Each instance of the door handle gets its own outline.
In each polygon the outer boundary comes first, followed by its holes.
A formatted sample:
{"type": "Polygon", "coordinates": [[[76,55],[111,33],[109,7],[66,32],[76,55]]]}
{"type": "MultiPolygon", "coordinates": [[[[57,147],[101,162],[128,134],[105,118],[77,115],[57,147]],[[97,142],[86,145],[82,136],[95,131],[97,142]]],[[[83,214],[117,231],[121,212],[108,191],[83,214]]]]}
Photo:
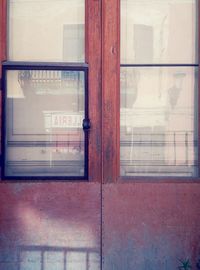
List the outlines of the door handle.
{"type": "Polygon", "coordinates": [[[89,130],[91,126],[90,121],[89,119],[83,119],[82,125],[83,129],[83,130],[88,131],[89,130]]]}

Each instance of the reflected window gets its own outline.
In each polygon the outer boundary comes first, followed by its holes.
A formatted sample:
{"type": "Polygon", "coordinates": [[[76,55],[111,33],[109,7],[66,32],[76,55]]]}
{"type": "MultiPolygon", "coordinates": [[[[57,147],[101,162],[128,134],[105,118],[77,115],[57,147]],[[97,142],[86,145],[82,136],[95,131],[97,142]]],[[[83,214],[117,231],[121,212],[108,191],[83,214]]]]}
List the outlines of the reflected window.
{"type": "Polygon", "coordinates": [[[99,251],[97,248],[83,247],[78,248],[74,247],[45,246],[19,246],[18,251],[17,270],[25,270],[29,269],[38,270],[67,270],[67,269],[71,270],[75,269],[92,270],[100,270],[99,251]]]}
{"type": "Polygon", "coordinates": [[[126,64],[152,63],[157,64],[161,63],[165,64],[174,63],[187,63],[192,64],[198,62],[197,45],[197,38],[198,24],[197,20],[198,2],[197,0],[121,0],[121,18],[121,29],[120,33],[121,37],[121,63],[126,64]]]}
{"type": "Polygon", "coordinates": [[[183,1],[179,0],[168,0],[164,1],[158,0],[121,0],[121,58],[120,93],[120,153],[121,175],[128,177],[135,176],[198,177],[198,82],[197,23],[197,14],[198,6],[196,0],[183,1]]]}
{"type": "Polygon", "coordinates": [[[63,32],[63,61],[70,62],[75,62],[73,61],[79,62],[83,62],[84,60],[84,25],[82,24],[67,24],[69,25],[64,25],[63,32]]]}
{"type": "Polygon", "coordinates": [[[8,60],[13,61],[40,61],[47,62],[45,61],[70,62],[85,62],[85,57],[84,47],[85,39],[85,0],[45,0],[47,1],[37,0],[32,1],[28,0],[8,0],[8,60]]]}
{"type": "Polygon", "coordinates": [[[67,66],[60,70],[53,67],[49,68],[37,69],[33,66],[25,70],[23,65],[14,70],[12,65],[4,64],[5,92],[4,98],[5,102],[5,135],[4,145],[5,159],[4,170],[5,176],[12,177],[20,176],[31,177],[48,177],[59,176],[63,177],[68,176],[85,177],[87,174],[87,138],[82,126],[83,122],[87,117],[87,110],[85,109],[87,85],[87,68],[79,68],[75,71],[69,69],[67,66]]]}

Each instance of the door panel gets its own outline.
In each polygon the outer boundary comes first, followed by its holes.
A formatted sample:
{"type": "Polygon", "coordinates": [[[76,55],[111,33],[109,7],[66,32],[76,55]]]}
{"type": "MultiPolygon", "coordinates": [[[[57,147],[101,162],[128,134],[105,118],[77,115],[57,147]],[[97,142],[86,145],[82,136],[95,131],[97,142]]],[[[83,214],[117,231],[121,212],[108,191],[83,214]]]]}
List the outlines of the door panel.
{"type": "Polygon", "coordinates": [[[20,183],[13,183],[11,184],[1,184],[1,194],[0,198],[1,204],[1,222],[0,231],[1,241],[0,254],[1,252],[0,267],[3,270],[33,270],[46,270],[83,269],[87,270],[91,269],[100,270],[100,199],[99,184],[91,183],[46,183],[32,183],[28,184],[20,183]]]}
{"type": "MultiPolygon", "coordinates": [[[[199,242],[200,237],[198,228],[199,220],[198,210],[200,203],[199,177],[194,169],[196,177],[170,175],[169,169],[166,173],[169,177],[164,177],[162,170],[158,167],[157,174],[151,175],[143,159],[151,160],[151,169],[154,168],[156,158],[166,164],[166,148],[169,154],[169,158],[174,162],[174,152],[172,153],[172,146],[166,145],[166,141],[171,144],[169,138],[162,144],[166,127],[170,123],[170,129],[175,131],[184,124],[183,130],[187,132],[187,128],[192,129],[196,135],[191,137],[189,156],[194,158],[194,168],[200,163],[196,150],[198,137],[197,132],[199,128],[197,118],[199,114],[197,103],[199,99],[194,93],[198,92],[198,79],[192,70],[198,69],[198,55],[192,37],[196,38],[197,30],[195,17],[199,10],[199,6],[193,7],[198,1],[172,1],[120,0],[124,10],[120,10],[120,1],[110,0],[103,3],[103,68],[104,124],[103,134],[104,138],[103,155],[104,164],[102,213],[103,235],[103,270],[120,269],[130,270],[134,269],[147,270],[166,270],[177,269],[181,264],[180,260],[190,260],[190,264],[195,268],[198,260],[200,247],[199,242]],[[173,77],[173,72],[177,67],[169,66],[177,63],[190,64],[186,67],[178,67],[179,71],[184,69],[187,75],[183,78],[180,71],[173,77]],[[171,109],[171,116],[164,115],[164,100],[168,102],[169,112],[171,109]],[[121,76],[119,75],[120,59],[119,49],[121,46],[121,76]],[[180,95],[176,95],[174,88],[182,88],[180,95]],[[120,177],[119,165],[120,152],[122,169],[120,177]],[[189,107],[192,111],[193,117],[186,111],[189,107]],[[171,14],[165,14],[166,5],[171,14]],[[143,174],[138,176],[139,165],[143,168],[139,171],[143,174]],[[154,107],[161,111],[152,113],[154,107]],[[163,32],[157,29],[164,25],[163,32]],[[143,117],[141,111],[147,107],[143,117]],[[180,81],[185,79],[185,83],[181,86],[180,81]],[[180,113],[180,107],[186,109],[180,113]],[[165,123],[165,127],[160,127],[161,123],[165,123]],[[120,95],[120,78],[121,80],[121,98],[120,95]],[[121,135],[119,136],[121,119],[121,135]],[[130,173],[125,176],[125,170],[130,173]],[[121,15],[121,29],[120,26],[120,11],[121,15]],[[121,35],[121,44],[118,36],[121,35]],[[119,154],[120,143],[121,139],[121,149],[119,154]],[[180,118],[185,114],[184,120],[180,118]],[[168,63],[168,68],[163,66],[168,63]],[[149,132],[151,136],[145,136],[149,132]],[[158,72],[160,76],[154,75],[158,72]]],[[[187,164],[186,144],[180,141],[175,145],[176,151],[176,162],[182,162],[181,174],[191,173],[189,163],[187,164]]]]}
{"type": "MultiPolygon", "coordinates": [[[[44,9],[40,9],[37,2],[33,9],[39,17],[38,22],[46,20],[50,23],[51,18],[43,16],[45,11],[50,9],[52,13],[58,11],[63,15],[57,17],[57,24],[63,24],[62,19],[66,18],[67,22],[59,33],[56,30],[56,23],[50,24],[51,31],[47,31],[43,28],[38,28],[33,21],[33,27],[36,35],[26,31],[27,35],[37,41],[35,47],[31,45],[30,50],[15,50],[8,53],[13,57],[18,57],[17,60],[30,61],[30,55],[33,61],[63,61],[71,61],[76,62],[85,61],[89,65],[88,83],[91,90],[88,103],[91,126],[89,134],[89,178],[83,182],[75,180],[64,181],[59,179],[55,180],[41,180],[33,181],[29,179],[7,182],[3,178],[0,187],[0,199],[1,203],[0,210],[0,269],[5,270],[65,270],[70,269],[99,270],[101,266],[101,187],[100,183],[101,179],[101,82],[101,45],[100,41],[101,33],[101,14],[99,1],[85,0],[85,13],[84,17],[74,11],[75,4],[82,1],[77,1],[56,1],[57,9],[51,9],[52,0],[49,7],[46,1],[41,1],[42,5],[46,5],[44,9]],[[68,15],[70,7],[73,11],[70,15],[78,18],[80,27],[75,27],[73,22],[68,15]],[[51,40],[54,31],[65,38],[62,44],[59,39],[51,40]],[[80,52],[77,46],[77,39],[82,40],[80,52]],[[68,6],[67,10],[60,8],[64,2],[68,6]],[[71,46],[73,50],[72,54],[66,49],[71,46]],[[46,48],[44,53],[40,51],[44,44],[46,48]],[[33,52],[37,49],[40,59],[33,52]],[[40,31],[41,44],[37,39],[40,31]],[[46,37],[50,42],[41,42],[46,37]],[[84,30],[84,35],[82,30],[85,21],[86,26],[84,30]],[[70,44],[65,40],[72,39],[70,44]],[[49,53],[53,47],[53,54],[49,53]],[[85,55],[82,54],[84,46],[85,55]],[[63,52],[63,45],[66,50],[63,52]]],[[[0,20],[1,24],[0,53],[2,62],[7,60],[6,49],[6,1],[0,1],[0,20]]],[[[16,31],[17,24],[10,25],[14,34],[13,44],[21,48],[23,40],[20,34],[28,25],[18,21],[21,26],[21,31],[16,31]]],[[[12,1],[12,5],[18,4],[23,5],[24,1],[12,1]]],[[[17,17],[24,15],[27,20],[28,13],[26,12],[17,17]]],[[[19,14],[23,10],[18,9],[19,14]]],[[[31,23],[30,19],[27,24],[31,23]]]]}
{"type": "MultiPolygon", "coordinates": [[[[120,176],[120,19],[120,0],[85,0],[86,9],[85,16],[85,45],[81,42],[80,51],[76,40],[83,40],[82,19],[77,26],[73,21],[63,27],[64,49],[63,54],[54,55],[52,59],[76,59],[84,59],[82,51],[85,46],[85,61],[89,66],[88,82],[89,86],[89,115],[91,122],[91,128],[89,134],[89,177],[86,182],[43,181],[21,181],[5,182],[3,178],[0,187],[0,269],[5,270],[91,270],[132,270],[136,269],[149,270],[167,270],[176,269],[179,265],[179,259],[189,259],[194,267],[198,259],[200,247],[199,242],[200,237],[199,230],[200,219],[198,213],[200,202],[200,192],[198,179],[174,178],[166,179],[154,176],[150,179],[144,175],[140,177],[125,179],[120,176]],[[73,53],[69,55],[68,46],[73,46],[73,53]],[[70,45],[67,41],[69,36],[71,40],[70,45]]],[[[159,31],[154,34],[152,28],[144,22],[137,21],[135,27],[130,27],[130,31],[134,33],[134,37],[129,44],[121,45],[135,51],[128,60],[137,52],[136,62],[144,65],[144,59],[155,64],[155,59],[160,59],[160,53],[155,54],[154,39],[158,40],[159,31]],[[140,50],[145,50],[144,55],[140,50]],[[145,45],[150,42],[150,46],[145,45]]],[[[2,0],[0,14],[1,29],[0,46],[1,61],[6,60],[6,1],[2,0]]],[[[189,50],[185,54],[185,46],[194,47],[190,42],[191,35],[183,45],[184,32],[180,35],[175,35],[182,44],[175,49],[193,65],[197,65],[197,56],[189,50]]],[[[138,150],[130,141],[132,137],[132,127],[135,122],[130,127],[128,123],[127,133],[128,149],[124,155],[131,159],[138,150]]],[[[134,92],[129,95],[122,93],[121,104],[129,109],[137,98],[134,92]]],[[[191,145],[193,138],[190,142],[189,156],[197,160],[197,132],[195,128],[195,143],[191,145]]],[[[181,98],[190,106],[196,97],[196,90],[187,95],[190,99],[181,98]]],[[[169,45],[166,57],[172,65],[173,45],[176,40],[169,45]]],[[[191,19],[190,24],[186,24],[184,29],[190,28],[194,13],[189,9],[184,14],[191,19]]],[[[160,11],[164,8],[159,6],[158,11],[154,15],[165,24],[165,20],[160,11]]],[[[148,149],[148,154],[154,153],[161,158],[163,151],[162,147],[152,151],[148,149]]],[[[145,1],[136,1],[136,7],[134,12],[143,11],[139,5],[145,1]]],[[[146,1],[145,10],[148,14],[148,5],[160,2],[156,1],[146,1]]],[[[167,5],[175,2],[187,4],[194,1],[169,1],[167,5]]],[[[183,162],[188,161],[185,147],[180,153],[184,152],[183,162]]],[[[177,8],[172,8],[172,18],[176,19],[177,8]]],[[[190,127],[194,127],[194,122],[189,118],[188,122],[190,127]]],[[[167,84],[167,88],[171,90],[174,81],[167,84]]],[[[163,131],[160,137],[156,137],[158,141],[163,140],[163,131]]],[[[134,78],[131,74],[131,88],[134,84],[134,78]]],[[[184,89],[190,89],[191,80],[184,89]]],[[[142,19],[149,20],[149,16],[144,15],[142,19]]],[[[178,75],[178,84],[175,77],[175,86],[180,84],[178,75]]],[[[172,22],[170,29],[172,30],[176,21],[172,22]]],[[[178,25],[180,29],[182,20],[178,20],[178,25]]],[[[184,147],[188,144],[184,137],[184,147]]],[[[123,19],[131,18],[130,14],[123,19]]],[[[127,1],[121,0],[125,6],[127,1]]],[[[139,156],[145,157],[145,152],[139,156]]],[[[126,84],[128,79],[121,83],[126,84]]],[[[198,112],[193,110],[197,117],[198,112]]],[[[194,30],[191,36],[195,36],[194,30]]],[[[192,70],[199,68],[195,66],[192,70]]],[[[131,13],[129,8],[127,12],[131,13]]]]}
{"type": "Polygon", "coordinates": [[[200,236],[199,229],[199,225],[200,219],[198,214],[200,201],[199,200],[200,188],[198,183],[194,184],[158,183],[119,183],[115,184],[104,184],[103,203],[103,256],[104,260],[103,267],[104,270],[109,270],[113,269],[118,270],[124,269],[128,270],[132,269],[151,270],[166,270],[177,269],[181,264],[179,260],[185,260],[189,259],[191,264],[195,267],[199,257],[199,240],[200,236]]]}

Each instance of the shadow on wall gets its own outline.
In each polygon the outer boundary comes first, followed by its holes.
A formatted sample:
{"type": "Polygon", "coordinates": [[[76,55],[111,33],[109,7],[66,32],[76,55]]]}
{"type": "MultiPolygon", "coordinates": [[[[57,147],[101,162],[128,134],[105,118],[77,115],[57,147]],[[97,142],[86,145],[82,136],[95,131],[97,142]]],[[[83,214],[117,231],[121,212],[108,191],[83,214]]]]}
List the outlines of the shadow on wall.
{"type": "MultiPolygon", "coordinates": [[[[177,246],[174,247],[169,238],[163,237],[158,236],[157,238],[151,237],[149,234],[149,239],[144,243],[142,245],[131,239],[121,240],[117,240],[117,236],[112,242],[112,246],[104,253],[104,270],[145,270],[176,270],[180,264],[180,259],[184,260],[189,258],[190,262],[192,259],[192,249],[189,254],[182,254],[183,248],[180,243],[177,243],[177,246]]],[[[197,262],[198,258],[195,258],[192,269],[196,269],[195,261],[197,262]]],[[[200,252],[200,246],[199,249],[200,252]]]]}
{"type": "Polygon", "coordinates": [[[74,270],[78,269],[85,270],[100,270],[100,205],[99,186],[90,184],[70,184],[66,185],[61,183],[56,184],[49,183],[47,184],[12,184],[0,185],[1,189],[0,202],[0,270],[74,270]]]}

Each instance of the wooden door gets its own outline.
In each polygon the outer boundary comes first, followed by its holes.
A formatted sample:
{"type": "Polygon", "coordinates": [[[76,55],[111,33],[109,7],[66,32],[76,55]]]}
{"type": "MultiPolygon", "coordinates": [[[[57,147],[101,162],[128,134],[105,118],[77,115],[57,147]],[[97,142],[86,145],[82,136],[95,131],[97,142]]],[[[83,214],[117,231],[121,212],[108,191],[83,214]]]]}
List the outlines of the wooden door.
{"type": "MultiPolygon", "coordinates": [[[[3,65],[7,75],[7,80],[3,79],[3,89],[9,88],[9,76],[18,73],[17,80],[23,86],[25,81],[24,70],[31,69],[32,86],[37,84],[39,99],[38,104],[45,95],[44,90],[53,89],[50,85],[51,79],[59,81],[59,93],[63,92],[61,80],[72,75],[72,81],[77,79],[73,70],[76,66],[78,71],[81,65],[86,71],[85,83],[88,87],[84,106],[88,113],[91,125],[87,140],[87,154],[85,158],[87,165],[87,174],[83,177],[70,176],[66,177],[55,176],[49,177],[19,176],[3,179],[0,184],[1,193],[0,197],[1,205],[0,232],[1,238],[0,251],[1,255],[0,264],[1,269],[14,269],[18,270],[27,269],[43,270],[58,269],[101,269],[101,191],[102,168],[101,161],[101,15],[101,2],[92,0],[80,1],[8,1],[0,0],[0,26],[1,30],[0,39],[1,72],[3,65]],[[72,68],[59,71],[60,67],[68,65],[72,68]],[[48,68],[49,62],[54,65],[53,72],[48,68]],[[38,86],[46,81],[46,87],[38,86]],[[13,65],[17,66],[17,70],[12,71],[13,65]],[[12,69],[7,61],[11,62],[12,69]],[[38,56],[34,53],[38,51],[38,56]],[[32,54],[32,59],[28,56],[32,54]],[[57,64],[59,68],[55,68],[57,64]]],[[[17,97],[10,94],[16,108],[27,108],[27,112],[18,118],[18,128],[20,122],[24,123],[29,110],[23,103],[19,103],[26,99],[26,95],[17,97]]],[[[67,155],[67,146],[62,142],[57,144],[54,155],[67,155]]],[[[76,97],[67,104],[72,112],[76,102],[81,101],[76,97]]],[[[2,118],[2,122],[7,121],[6,127],[8,131],[10,114],[7,109],[4,117],[7,113],[7,120],[2,118]]],[[[3,142],[7,141],[4,127],[1,135],[3,142]]],[[[67,120],[60,122],[59,132],[61,132],[67,120]]],[[[72,155],[78,146],[74,143],[70,150],[72,155]]],[[[53,96],[57,104],[56,96],[51,93],[51,98],[46,103],[54,105],[50,100],[53,96]]],[[[35,106],[37,102],[29,102],[30,111],[35,106]]],[[[3,151],[1,160],[5,160],[4,154],[9,152],[3,151]]],[[[48,152],[44,149],[41,153],[41,156],[48,152]]],[[[18,157],[25,154],[26,149],[18,157]]],[[[25,91],[30,91],[30,85],[25,91]]],[[[77,172],[75,165],[73,172],[77,172]]],[[[62,100],[57,105],[61,106],[62,100]]],[[[65,94],[62,99],[66,99],[65,94]]],[[[37,115],[37,110],[33,109],[37,115]]]]}
{"type": "Polygon", "coordinates": [[[198,150],[198,119],[199,111],[197,102],[199,58],[198,47],[198,25],[199,1],[157,1],[105,0],[102,7],[103,25],[102,31],[103,35],[102,47],[103,51],[103,118],[103,201],[102,209],[103,229],[103,269],[107,270],[114,269],[175,269],[182,266],[187,257],[191,266],[195,267],[198,257],[199,243],[198,245],[199,234],[198,225],[199,219],[196,215],[200,203],[197,197],[200,191],[198,169],[199,165],[198,150]]]}
{"type": "MultiPolygon", "coordinates": [[[[0,251],[2,255],[0,261],[1,269],[33,270],[85,269],[124,270],[141,269],[176,269],[181,263],[179,259],[184,260],[188,258],[193,266],[197,263],[199,252],[199,196],[200,192],[198,170],[198,96],[196,71],[198,73],[197,26],[198,1],[164,1],[100,0],[86,0],[85,5],[85,50],[81,47],[85,54],[84,64],[88,71],[88,111],[91,124],[88,141],[88,179],[42,179],[1,180],[0,234],[1,240],[0,251]],[[163,62],[158,60],[164,51],[159,46],[159,54],[154,47],[161,43],[173,57],[163,62]],[[166,132],[166,123],[170,118],[174,124],[171,134],[166,132]],[[184,134],[176,133],[176,126],[185,122],[184,134]],[[119,56],[131,48],[134,52],[121,60],[119,56]],[[163,164],[170,165],[164,175],[163,164]],[[152,172],[153,165],[157,165],[156,174],[152,172]],[[168,103],[168,112],[166,103],[163,110],[163,100],[168,103]],[[146,166],[146,160],[150,161],[150,167],[146,166]],[[160,84],[166,85],[162,92],[160,84]],[[179,118],[171,118],[173,113],[179,118]],[[166,76],[172,79],[166,82],[166,76]],[[188,112],[181,110],[185,106],[188,112]],[[175,173],[170,169],[175,167],[175,173]],[[158,159],[161,163],[155,164],[158,159]]],[[[1,0],[0,22],[1,26],[0,45],[0,52],[2,63],[8,60],[8,21],[5,0],[1,0]]],[[[82,54],[77,48],[75,38],[82,38],[82,23],[77,25],[72,21],[63,29],[64,49],[70,46],[66,37],[70,36],[74,43],[73,51],[80,59],[82,54]]],[[[63,53],[64,62],[74,56],[66,49],[63,53]]],[[[70,13],[70,8],[66,11],[59,7],[54,12],[66,12],[66,16],[70,13]]],[[[40,6],[36,6],[36,14],[42,12],[40,6]]],[[[16,32],[16,36],[20,35],[23,42],[22,32],[16,32]]],[[[70,0],[72,5],[78,1],[70,0]]],[[[6,139],[3,132],[2,139],[6,139]]]]}

